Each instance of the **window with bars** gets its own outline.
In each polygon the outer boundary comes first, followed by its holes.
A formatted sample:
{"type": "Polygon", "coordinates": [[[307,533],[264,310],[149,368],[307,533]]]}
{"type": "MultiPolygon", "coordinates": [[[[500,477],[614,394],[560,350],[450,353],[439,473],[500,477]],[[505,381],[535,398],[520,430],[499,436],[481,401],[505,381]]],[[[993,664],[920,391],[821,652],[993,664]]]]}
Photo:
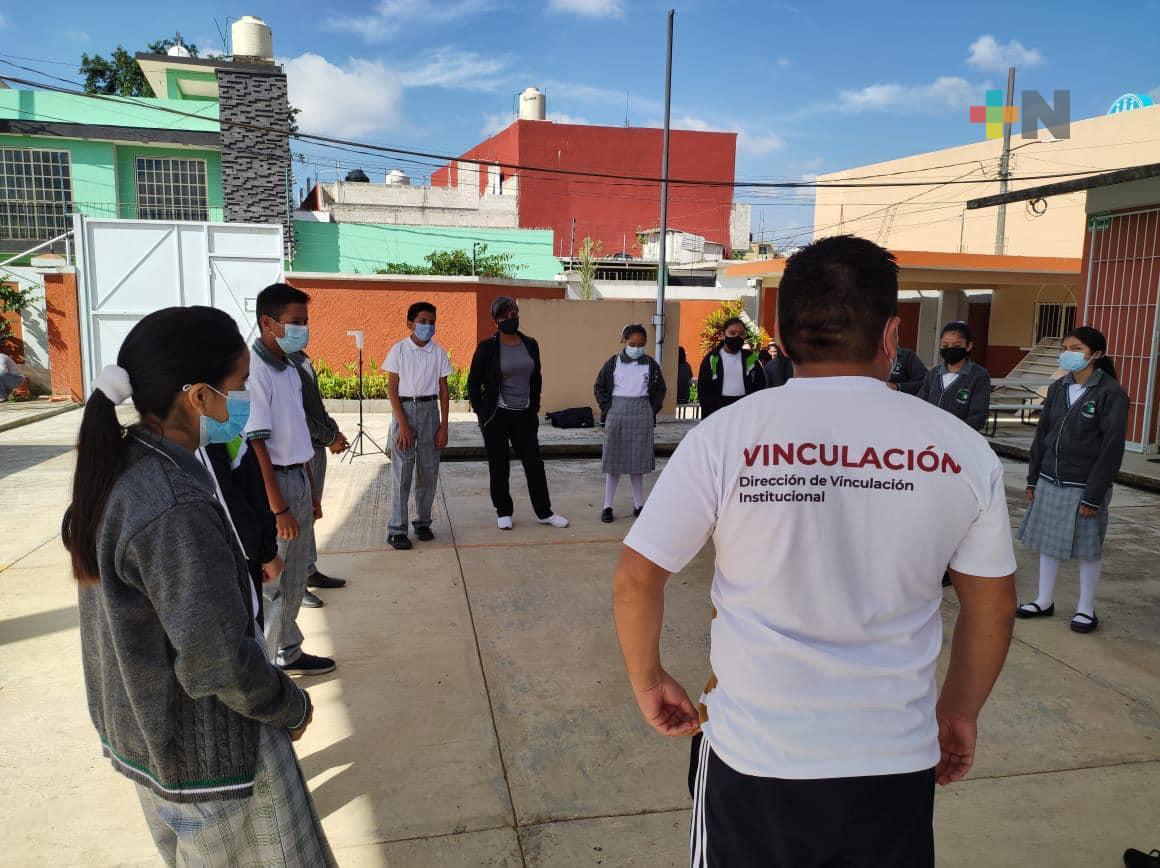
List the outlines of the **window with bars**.
{"type": "Polygon", "coordinates": [[[136,161],[138,218],[152,220],[203,221],[208,220],[206,161],[197,159],[138,157],[136,161]]]}
{"type": "Polygon", "coordinates": [[[69,152],[65,151],[0,148],[0,240],[48,240],[71,229],[72,197],[69,152]]]}
{"type": "Polygon", "coordinates": [[[1060,339],[1075,327],[1076,315],[1076,304],[1040,303],[1036,307],[1035,344],[1047,338],[1060,339]]]}

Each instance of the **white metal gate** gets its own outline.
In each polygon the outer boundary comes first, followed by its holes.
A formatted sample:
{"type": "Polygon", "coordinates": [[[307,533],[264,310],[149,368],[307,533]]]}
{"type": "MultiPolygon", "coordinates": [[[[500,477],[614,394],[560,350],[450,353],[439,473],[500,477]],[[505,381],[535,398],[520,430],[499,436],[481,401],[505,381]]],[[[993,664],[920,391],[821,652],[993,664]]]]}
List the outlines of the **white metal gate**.
{"type": "Polygon", "coordinates": [[[282,227],[278,225],[95,219],[76,216],[75,229],[82,352],[86,395],[92,380],[104,365],[114,363],[121,345],[131,328],[148,313],[170,306],[204,305],[216,307],[232,315],[248,343],[256,329],[254,308],[257,294],[267,285],[284,280],[282,227]]]}

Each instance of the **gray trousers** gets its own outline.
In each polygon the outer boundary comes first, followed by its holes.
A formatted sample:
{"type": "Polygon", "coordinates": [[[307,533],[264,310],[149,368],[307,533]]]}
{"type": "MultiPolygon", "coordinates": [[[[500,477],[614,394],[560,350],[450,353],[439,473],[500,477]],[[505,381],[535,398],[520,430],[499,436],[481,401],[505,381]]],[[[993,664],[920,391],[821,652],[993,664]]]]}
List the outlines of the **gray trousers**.
{"type": "Polygon", "coordinates": [[[278,581],[263,583],[265,637],[273,662],[279,665],[287,665],[296,661],[302,655],[301,646],[303,638],[296,622],[306,588],[308,558],[315,549],[313,507],[310,483],[304,467],[293,470],[275,472],[281,492],[299,525],[299,535],[293,540],[278,539],[278,552],[284,560],[284,569],[278,581]]]}
{"type": "Polygon", "coordinates": [[[430,527],[432,520],[432,509],[437,489],[440,458],[440,452],[435,446],[435,439],[440,423],[439,403],[435,400],[421,403],[403,402],[404,413],[415,436],[415,445],[405,453],[397,446],[398,424],[392,420],[389,437],[392,466],[392,510],[388,529],[391,535],[407,533],[408,525],[408,507],[413,479],[415,486],[415,530],[430,527]]]}
{"type": "MultiPolygon", "coordinates": [[[[327,468],[329,447],[314,445],[314,456],[310,463],[310,467],[314,482],[314,486],[320,501],[322,500],[327,468]]],[[[317,572],[317,563],[318,555],[316,538],[312,532],[311,537],[311,545],[306,572],[308,578],[317,572]]]]}

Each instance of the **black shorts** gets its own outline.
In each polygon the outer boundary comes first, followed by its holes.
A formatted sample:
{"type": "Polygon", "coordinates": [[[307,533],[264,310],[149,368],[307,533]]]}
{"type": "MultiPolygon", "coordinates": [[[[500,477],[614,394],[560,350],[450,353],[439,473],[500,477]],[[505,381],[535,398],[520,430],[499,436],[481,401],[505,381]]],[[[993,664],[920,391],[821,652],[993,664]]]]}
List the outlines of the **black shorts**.
{"type": "Polygon", "coordinates": [[[904,774],[813,780],[793,780],[747,776],[728,767],[699,735],[693,740],[689,782],[694,801],[689,855],[693,868],[927,868],[934,867],[933,808],[935,782],[934,769],[904,774]]]}

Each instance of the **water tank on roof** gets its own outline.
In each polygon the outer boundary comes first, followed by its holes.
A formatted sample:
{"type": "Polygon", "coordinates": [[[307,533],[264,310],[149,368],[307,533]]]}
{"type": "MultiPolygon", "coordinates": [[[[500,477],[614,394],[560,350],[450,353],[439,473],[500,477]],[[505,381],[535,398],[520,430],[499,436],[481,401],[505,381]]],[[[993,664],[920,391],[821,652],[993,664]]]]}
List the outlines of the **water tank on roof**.
{"type": "Polygon", "coordinates": [[[273,63],[272,33],[270,27],[260,18],[246,15],[234,22],[231,27],[233,60],[255,63],[273,63]]]}
{"type": "Polygon", "coordinates": [[[519,101],[519,120],[537,120],[542,121],[546,119],[546,95],[534,87],[529,87],[520,94],[519,101]]]}
{"type": "Polygon", "coordinates": [[[396,168],[391,170],[386,176],[385,183],[389,186],[410,186],[411,180],[409,176],[400,169],[396,168]]]}
{"type": "Polygon", "coordinates": [[[369,178],[362,169],[355,169],[348,172],[345,178],[345,182],[356,183],[369,183],[369,178]]]}

